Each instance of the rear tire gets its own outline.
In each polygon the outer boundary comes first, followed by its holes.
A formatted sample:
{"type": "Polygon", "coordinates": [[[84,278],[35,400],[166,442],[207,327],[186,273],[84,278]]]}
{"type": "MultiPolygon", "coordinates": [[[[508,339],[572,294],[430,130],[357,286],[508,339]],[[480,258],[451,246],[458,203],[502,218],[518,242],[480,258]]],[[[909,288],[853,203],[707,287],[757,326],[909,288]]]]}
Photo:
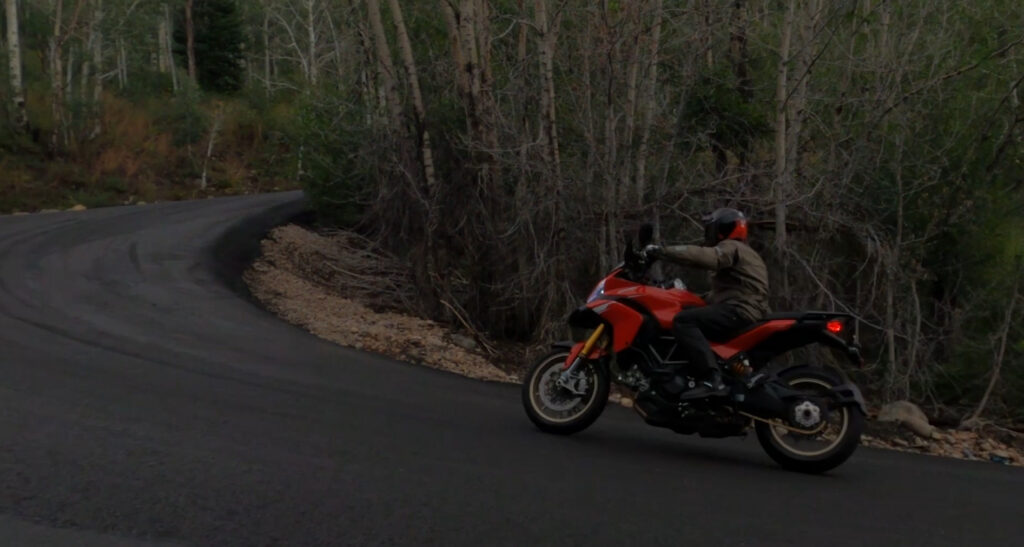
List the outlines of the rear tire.
{"type": "MultiPolygon", "coordinates": [[[[790,432],[780,433],[781,428],[758,420],[755,425],[756,433],[761,446],[772,459],[784,468],[798,472],[814,474],[826,472],[844,463],[854,452],[859,444],[866,419],[860,409],[854,406],[846,406],[828,410],[838,421],[836,439],[826,442],[826,446],[818,450],[799,450],[783,438],[801,438],[800,434],[790,432]]],[[[843,377],[838,373],[822,369],[801,368],[783,372],[780,376],[782,380],[794,387],[805,386],[810,390],[823,390],[843,383],[843,377]]]]}
{"type": "Polygon", "coordinates": [[[539,360],[526,375],[522,384],[522,400],[527,416],[540,429],[548,433],[567,435],[582,431],[594,423],[603,411],[607,403],[610,387],[610,381],[606,367],[591,361],[581,364],[579,369],[585,376],[588,385],[583,396],[576,396],[564,389],[553,385],[554,380],[560,375],[564,364],[569,355],[568,351],[560,350],[551,353],[539,360]]]}

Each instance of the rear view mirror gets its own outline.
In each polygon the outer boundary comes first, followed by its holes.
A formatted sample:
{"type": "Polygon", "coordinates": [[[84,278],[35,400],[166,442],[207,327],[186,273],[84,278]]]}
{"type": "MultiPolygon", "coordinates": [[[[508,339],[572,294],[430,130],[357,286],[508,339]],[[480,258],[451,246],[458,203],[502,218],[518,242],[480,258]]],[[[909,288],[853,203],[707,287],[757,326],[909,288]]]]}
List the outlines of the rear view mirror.
{"type": "Polygon", "coordinates": [[[639,244],[640,248],[644,248],[653,242],[654,228],[653,224],[648,223],[644,223],[639,229],[639,236],[638,234],[639,244]]]}

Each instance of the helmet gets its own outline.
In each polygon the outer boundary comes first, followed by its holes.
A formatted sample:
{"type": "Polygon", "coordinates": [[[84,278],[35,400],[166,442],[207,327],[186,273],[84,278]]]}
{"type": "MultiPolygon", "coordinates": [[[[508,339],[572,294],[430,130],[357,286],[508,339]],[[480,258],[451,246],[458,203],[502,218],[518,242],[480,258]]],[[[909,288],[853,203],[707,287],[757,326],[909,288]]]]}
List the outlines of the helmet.
{"type": "Polygon", "coordinates": [[[730,208],[720,208],[702,218],[705,228],[705,246],[716,246],[721,240],[732,239],[746,241],[747,237],[747,219],[741,211],[730,208]]]}

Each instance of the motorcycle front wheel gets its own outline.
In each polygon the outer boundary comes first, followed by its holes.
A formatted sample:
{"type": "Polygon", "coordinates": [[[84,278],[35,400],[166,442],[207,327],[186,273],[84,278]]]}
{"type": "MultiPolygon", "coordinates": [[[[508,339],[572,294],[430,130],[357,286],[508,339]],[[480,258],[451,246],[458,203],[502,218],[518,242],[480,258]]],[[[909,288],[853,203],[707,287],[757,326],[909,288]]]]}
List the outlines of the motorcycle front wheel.
{"type": "Polygon", "coordinates": [[[537,362],[526,375],[522,385],[522,401],[528,417],[541,430],[550,433],[566,435],[584,430],[596,421],[606,406],[610,388],[610,380],[606,368],[597,363],[587,362],[580,365],[571,390],[557,384],[563,372],[563,366],[569,355],[568,351],[561,350],[550,353],[537,362]]]}

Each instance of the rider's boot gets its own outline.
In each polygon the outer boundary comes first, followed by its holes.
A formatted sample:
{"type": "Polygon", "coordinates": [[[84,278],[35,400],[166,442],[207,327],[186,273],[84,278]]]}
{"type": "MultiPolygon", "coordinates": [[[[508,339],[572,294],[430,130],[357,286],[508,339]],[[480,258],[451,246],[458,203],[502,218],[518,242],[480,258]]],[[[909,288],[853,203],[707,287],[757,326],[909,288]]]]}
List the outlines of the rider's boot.
{"type": "Polygon", "coordinates": [[[688,401],[692,401],[709,397],[728,395],[729,391],[728,387],[723,383],[721,370],[715,367],[706,374],[704,378],[698,381],[696,386],[684,392],[678,397],[680,402],[688,401]]]}

